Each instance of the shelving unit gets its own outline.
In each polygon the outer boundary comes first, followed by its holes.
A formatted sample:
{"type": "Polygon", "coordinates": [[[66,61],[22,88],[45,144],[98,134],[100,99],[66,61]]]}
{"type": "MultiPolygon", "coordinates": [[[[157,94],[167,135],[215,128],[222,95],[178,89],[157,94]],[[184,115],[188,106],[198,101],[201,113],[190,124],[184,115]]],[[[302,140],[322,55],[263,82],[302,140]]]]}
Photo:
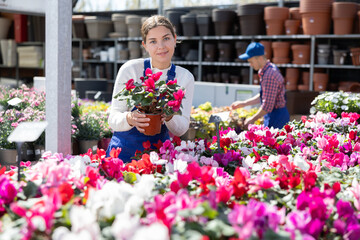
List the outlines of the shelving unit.
{"type": "MultiPolygon", "coordinates": [[[[337,69],[360,70],[360,66],[348,65],[320,64],[316,64],[316,50],[317,42],[321,40],[346,39],[355,40],[360,38],[360,34],[342,35],[273,35],[237,36],[196,36],[192,37],[180,36],[177,39],[183,42],[190,41],[194,41],[198,43],[198,61],[187,61],[183,60],[179,61],[173,61],[174,64],[186,66],[194,66],[198,67],[197,77],[196,81],[201,81],[203,74],[203,67],[209,67],[213,66],[220,67],[249,67],[250,72],[249,77],[249,83],[253,85],[253,70],[247,62],[218,62],[220,61],[209,62],[203,60],[203,45],[208,41],[227,41],[240,40],[249,41],[272,40],[286,41],[295,40],[309,40],[311,45],[310,62],[309,64],[276,64],[280,68],[294,68],[309,69],[310,75],[310,91],[313,91],[313,73],[316,68],[329,69],[337,69]]],[[[73,42],[79,42],[80,50],[81,54],[83,44],[89,42],[110,42],[115,46],[122,43],[130,41],[141,41],[140,37],[136,38],[129,38],[107,39],[96,40],[86,39],[74,39],[73,42]]],[[[128,60],[123,60],[107,61],[107,62],[96,60],[84,60],[82,58],[73,61],[78,61],[81,65],[84,63],[108,63],[113,64],[114,73],[116,73],[121,65],[128,60]]],[[[115,57],[117,59],[117,53],[115,57]]],[[[115,80],[109,80],[110,82],[115,80]]]]}

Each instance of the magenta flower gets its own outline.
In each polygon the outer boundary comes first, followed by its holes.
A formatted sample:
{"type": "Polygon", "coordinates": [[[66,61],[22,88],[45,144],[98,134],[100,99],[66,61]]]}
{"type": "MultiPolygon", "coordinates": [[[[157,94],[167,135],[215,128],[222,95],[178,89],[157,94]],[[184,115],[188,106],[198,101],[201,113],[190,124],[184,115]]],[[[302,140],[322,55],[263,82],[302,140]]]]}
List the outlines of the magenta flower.
{"type": "Polygon", "coordinates": [[[128,80],[128,82],[126,84],[126,90],[130,91],[130,90],[135,88],[134,81],[134,79],[132,79],[128,80]]]}
{"type": "Polygon", "coordinates": [[[145,91],[150,92],[154,92],[155,88],[155,82],[153,78],[149,78],[145,80],[143,84],[144,87],[145,85],[145,91]]]}

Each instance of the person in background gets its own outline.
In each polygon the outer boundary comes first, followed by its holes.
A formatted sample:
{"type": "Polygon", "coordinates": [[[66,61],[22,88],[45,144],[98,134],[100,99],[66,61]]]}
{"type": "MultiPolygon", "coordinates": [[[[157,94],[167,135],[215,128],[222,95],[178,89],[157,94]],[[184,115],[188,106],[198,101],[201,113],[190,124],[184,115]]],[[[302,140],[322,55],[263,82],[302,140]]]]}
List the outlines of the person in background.
{"type": "Polygon", "coordinates": [[[290,119],[289,113],[286,107],[285,84],[284,79],[276,65],[270,62],[264,55],[264,47],[261,43],[253,42],[248,45],[245,53],[239,56],[240,59],[247,60],[252,68],[258,71],[260,82],[260,93],[244,101],[236,101],[231,104],[231,108],[234,109],[240,108],[251,105],[262,104],[255,115],[245,120],[245,126],[252,124],[259,118],[264,117],[264,125],[269,127],[282,128],[290,119]]]}
{"type": "Polygon", "coordinates": [[[143,58],[130,60],[121,66],[117,75],[113,92],[113,97],[125,87],[125,84],[130,78],[140,82],[140,77],[144,76],[146,68],[151,68],[153,74],[159,72],[163,72],[159,80],[172,80],[177,79],[177,84],[185,88],[185,97],[182,102],[182,115],[174,115],[167,117],[163,116],[162,121],[164,122],[160,133],[154,136],[148,136],[143,134],[144,130],[143,128],[149,125],[150,119],[135,109],[129,109],[125,101],[120,101],[113,99],[108,120],[109,126],[115,131],[107,149],[107,156],[109,156],[111,149],[122,148],[119,158],[125,162],[129,162],[137,150],[144,151],[143,143],[149,140],[151,144],[158,143],[159,139],[163,142],[169,138],[169,131],[176,136],[181,136],[187,131],[189,127],[194,88],[194,76],[186,69],[175,65],[171,62],[175,49],[177,43],[175,29],[171,22],[165,16],[156,15],[148,18],[143,24],[141,29],[142,39],[142,45],[149,54],[150,58],[144,59],[143,58]]]}

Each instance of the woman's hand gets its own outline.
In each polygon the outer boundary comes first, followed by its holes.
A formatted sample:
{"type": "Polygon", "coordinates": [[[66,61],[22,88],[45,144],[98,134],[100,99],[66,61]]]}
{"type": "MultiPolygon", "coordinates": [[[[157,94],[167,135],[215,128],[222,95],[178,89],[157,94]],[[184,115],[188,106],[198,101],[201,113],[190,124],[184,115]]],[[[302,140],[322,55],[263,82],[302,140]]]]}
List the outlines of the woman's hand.
{"type": "Polygon", "coordinates": [[[149,126],[149,123],[150,119],[146,117],[146,115],[137,111],[133,111],[127,114],[127,120],[129,124],[130,125],[136,127],[139,132],[143,132],[146,131],[142,128],[149,126]]]}

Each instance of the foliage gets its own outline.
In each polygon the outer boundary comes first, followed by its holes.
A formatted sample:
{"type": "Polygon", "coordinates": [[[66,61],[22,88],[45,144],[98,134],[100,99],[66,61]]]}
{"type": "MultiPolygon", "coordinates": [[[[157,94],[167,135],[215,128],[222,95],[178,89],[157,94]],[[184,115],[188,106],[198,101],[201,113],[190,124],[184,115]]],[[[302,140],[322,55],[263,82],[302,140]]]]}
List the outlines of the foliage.
{"type": "MultiPolygon", "coordinates": [[[[194,125],[202,125],[198,129],[196,133],[196,138],[209,138],[216,135],[216,131],[215,124],[208,122],[211,115],[215,113],[226,112],[230,112],[228,121],[222,122],[220,124],[220,128],[226,129],[231,128],[235,129],[238,132],[245,130],[243,124],[244,120],[248,117],[253,116],[258,110],[257,108],[253,108],[249,110],[243,108],[239,108],[235,110],[231,110],[230,107],[212,107],[211,102],[206,102],[200,105],[196,108],[192,108],[191,117],[194,125]]],[[[263,120],[260,119],[255,122],[255,124],[261,124],[263,120]]]]}
{"type": "Polygon", "coordinates": [[[116,94],[114,98],[122,101],[126,100],[129,108],[137,108],[145,113],[159,113],[161,112],[168,116],[175,114],[173,113],[181,114],[181,104],[185,94],[185,90],[177,84],[177,79],[166,82],[163,80],[159,80],[162,73],[160,72],[153,74],[149,67],[145,72],[145,77],[141,77],[139,81],[134,81],[134,79],[129,79],[126,84],[125,88],[123,88],[120,92],[116,94]]]}
{"type": "Polygon", "coordinates": [[[342,112],[353,112],[360,113],[360,93],[352,93],[340,91],[338,92],[326,92],[319,95],[311,102],[312,107],[309,111],[313,114],[317,112],[321,112],[326,113],[331,112],[336,113],[339,117],[342,112]]]}

